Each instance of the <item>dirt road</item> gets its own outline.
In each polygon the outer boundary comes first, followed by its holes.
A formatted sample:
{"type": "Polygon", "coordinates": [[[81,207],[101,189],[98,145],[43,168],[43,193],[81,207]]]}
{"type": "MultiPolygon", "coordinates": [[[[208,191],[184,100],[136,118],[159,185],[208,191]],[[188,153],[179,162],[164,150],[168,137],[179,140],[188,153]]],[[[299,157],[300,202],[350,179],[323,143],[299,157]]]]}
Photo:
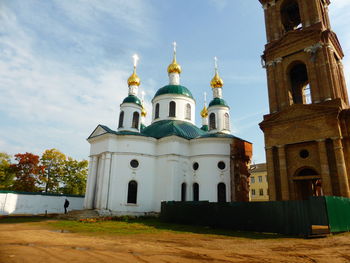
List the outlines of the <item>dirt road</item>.
{"type": "Polygon", "coordinates": [[[64,233],[50,230],[44,222],[36,223],[0,224],[0,262],[4,263],[13,262],[64,262],[68,263],[73,262],[153,262],[179,262],[183,263],[192,262],[225,262],[256,263],[280,262],[291,263],[308,262],[329,263],[350,263],[350,234],[344,234],[318,239],[279,238],[275,239],[252,239],[211,235],[164,232],[152,234],[95,236],[72,233],[64,233]]]}

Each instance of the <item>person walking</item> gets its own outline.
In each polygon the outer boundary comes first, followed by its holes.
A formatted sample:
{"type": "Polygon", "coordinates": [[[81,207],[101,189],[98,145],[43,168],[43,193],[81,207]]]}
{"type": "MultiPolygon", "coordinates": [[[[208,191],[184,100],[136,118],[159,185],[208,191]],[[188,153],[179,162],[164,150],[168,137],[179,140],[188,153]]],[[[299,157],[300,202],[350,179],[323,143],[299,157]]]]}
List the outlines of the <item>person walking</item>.
{"type": "Polygon", "coordinates": [[[66,198],[65,201],[64,205],[65,213],[66,215],[67,213],[67,209],[69,206],[69,202],[66,198]]]}

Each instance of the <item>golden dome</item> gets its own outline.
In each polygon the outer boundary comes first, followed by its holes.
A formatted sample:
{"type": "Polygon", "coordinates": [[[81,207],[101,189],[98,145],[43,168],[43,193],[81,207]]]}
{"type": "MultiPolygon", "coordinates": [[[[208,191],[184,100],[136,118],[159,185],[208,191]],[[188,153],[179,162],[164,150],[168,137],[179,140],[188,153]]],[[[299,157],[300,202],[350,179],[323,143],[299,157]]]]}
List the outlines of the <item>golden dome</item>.
{"type": "Polygon", "coordinates": [[[132,74],[128,79],[128,85],[131,86],[136,86],[134,85],[139,86],[140,84],[140,78],[137,76],[136,71],[136,67],[134,67],[134,70],[132,74]]]}
{"type": "Polygon", "coordinates": [[[169,74],[172,73],[176,73],[180,74],[182,71],[181,66],[177,63],[175,54],[172,62],[170,65],[169,65],[167,70],[169,74]]]}
{"type": "Polygon", "coordinates": [[[216,70],[215,75],[211,81],[210,84],[212,88],[219,88],[223,87],[224,83],[222,79],[220,77],[217,71],[216,70]]]}
{"type": "Polygon", "coordinates": [[[145,109],[143,104],[142,103],[141,115],[142,117],[146,117],[147,113],[146,109],[145,109]]]}
{"type": "Polygon", "coordinates": [[[208,116],[208,110],[206,106],[204,106],[201,112],[200,111],[200,115],[203,117],[201,118],[207,118],[208,116]]]}

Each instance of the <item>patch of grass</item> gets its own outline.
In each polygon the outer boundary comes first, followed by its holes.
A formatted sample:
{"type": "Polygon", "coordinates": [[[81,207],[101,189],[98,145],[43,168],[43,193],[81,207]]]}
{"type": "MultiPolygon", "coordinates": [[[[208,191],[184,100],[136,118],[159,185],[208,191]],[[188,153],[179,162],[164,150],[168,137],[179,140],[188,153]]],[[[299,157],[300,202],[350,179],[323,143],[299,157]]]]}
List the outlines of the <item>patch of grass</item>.
{"type": "Polygon", "coordinates": [[[217,229],[208,227],[187,225],[174,224],[162,222],[157,218],[137,218],[135,219],[128,219],[120,221],[104,221],[89,223],[84,223],[76,221],[58,221],[48,222],[49,226],[55,229],[66,230],[73,232],[90,234],[91,233],[105,235],[119,235],[142,234],[148,234],[164,232],[183,233],[189,233],[204,234],[225,236],[232,237],[238,237],[256,239],[269,239],[282,238],[286,236],[275,234],[271,234],[247,232],[243,232],[223,229],[217,229]]]}

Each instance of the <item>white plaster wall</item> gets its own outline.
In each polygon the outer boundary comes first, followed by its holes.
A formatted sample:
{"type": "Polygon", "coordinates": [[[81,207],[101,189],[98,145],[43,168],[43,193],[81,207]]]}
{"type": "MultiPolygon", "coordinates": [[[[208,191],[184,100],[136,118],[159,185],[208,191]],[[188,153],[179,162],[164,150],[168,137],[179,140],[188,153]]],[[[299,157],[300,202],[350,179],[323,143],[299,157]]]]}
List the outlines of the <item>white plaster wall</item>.
{"type": "MultiPolygon", "coordinates": [[[[212,155],[214,156],[195,156],[191,158],[192,181],[199,183],[199,200],[207,200],[211,202],[217,202],[217,185],[222,182],[226,184],[226,200],[230,202],[230,166],[229,157],[224,155],[220,156],[212,155]],[[217,166],[218,161],[224,161],[227,167],[223,170],[220,170],[217,166]],[[192,163],[198,162],[199,166],[198,170],[194,171],[192,168],[192,163]]],[[[189,200],[193,200],[192,198],[189,200]]]]}
{"type": "Polygon", "coordinates": [[[32,214],[36,214],[55,213],[64,213],[64,203],[67,198],[70,204],[67,211],[76,210],[83,210],[83,205],[84,197],[54,196],[27,194],[4,193],[0,193],[0,215],[32,214]]]}
{"type": "Polygon", "coordinates": [[[217,185],[222,182],[226,184],[226,200],[230,201],[231,192],[230,185],[230,144],[232,143],[232,139],[228,138],[200,138],[198,139],[191,140],[191,160],[191,170],[193,174],[193,181],[199,183],[199,196],[200,200],[208,200],[212,202],[217,202],[217,185]],[[220,170],[217,165],[219,161],[223,161],[227,167],[223,170],[220,170]],[[193,171],[192,164],[198,161],[199,167],[197,171],[193,171]]]}
{"type": "Polygon", "coordinates": [[[181,200],[181,184],[185,182],[187,186],[186,200],[193,201],[193,183],[197,182],[199,186],[199,199],[217,202],[217,185],[222,182],[226,184],[226,200],[230,202],[230,144],[233,140],[229,138],[204,138],[188,140],[175,136],[166,137],[158,140],[151,138],[139,136],[130,136],[110,135],[106,134],[91,140],[91,153],[95,153],[94,160],[98,160],[96,186],[87,188],[96,189],[96,198],[95,207],[103,210],[107,209],[116,214],[141,214],[145,212],[159,212],[161,201],[181,200]],[[128,183],[134,179],[138,184],[137,204],[127,204],[128,183]],[[129,166],[132,159],[139,160],[139,167],[135,169],[129,166]],[[221,171],[217,166],[219,161],[224,161],[227,167],[221,171]],[[199,162],[199,168],[196,172],[191,168],[194,162],[199,162]],[[109,155],[111,155],[111,161],[106,161],[109,155]]]}
{"type": "Polygon", "coordinates": [[[170,136],[159,139],[157,145],[156,152],[158,156],[173,154],[173,155],[188,156],[190,153],[190,147],[189,140],[175,136],[170,136]]]}
{"type": "MultiPolygon", "coordinates": [[[[227,133],[230,133],[230,130],[225,130],[224,127],[224,114],[227,113],[229,114],[229,127],[231,127],[231,120],[230,122],[231,117],[229,111],[230,110],[226,107],[218,106],[212,106],[208,108],[208,113],[209,123],[210,125],[210,119],[209,117],[211,113],[214,113],[216,118],[216,129],[213,129],[208,132],[214,133],[219,132],[227,133]]],[[[209,127],[210,129],[210,126],[209,127]]]]}
{"type": "Polygon", "coordinates": [[[123,135],[109,134],[105,134],[89,140],[89,142],[91,144],[90,151],[90,156],[94,156],[99,155],[105,152],[133,152],[137,153],[150,154],[155,155],[156,144],[157,140],[153,138],[143,136],[123,135]]]}
{"type": "MultiPolygon", "coordinates": [[[[141,122],[141,106],[138,105],[134,103],[124,103],[120,105],[120,112],[124,110],[124,114],[123,127],[118,128],[118,131],[122,131],[126,130],[131,131],[138,132],[140,128],[141,122]],[[139,113],[139,122],[138,127],[137,129],[133,128],[132,127],[132,123],[134,111],[139,113]]],[[[119,124],[119,117],[121,116],[118,116],[118,120],[117,125],[119,124]]]]}
{"type": "Polygon", "coordinates": [[[113,153],[113,160],[111,170],[111,178],[109,190],[108,205],[108,209],[127,214],[134,214],[154,211],[156,210],[154,198],[155,161],[156,157],[142,154],[127,154],[113,153]],[[127,204],[128,184],[132,179],[138,183],[137,196],[137,204],[127,204]],[[135,159],[139,162],[139,166],[133,169],[130,165],[130,161],[135,159]]]}
{"type": "Polygon", "coordinates": [[[178,120],[190,122],[190,123],[195,124],[195,101],[192,99],[188,97],[180,95],[170,94],[165,94],[163,95],[157,96],[157,97],[153,99],[152,104],[153,105],[152,112],[152,123],[157,121],[164,120],[178,120]],[[176,112],[175,117],[169,117],[169,103],[173,100],[176,104],[176,112]],[[189,103],[191,106],[191,120],[185,119],[186,105],[189,103]],[[158,102],[160,106],[159,114],[159,118],[155,119],[155,106],[158,102]]]}
{"type": "Polygon", "coordinates": [[[194,156],[195,155],[225,155],[229,156],[230,154],[230,144],[232,143],[232,139],[230,138],[197,138],[199,139],[194,139],[190,141],[190,146],[191,152],[190,150],[190,155],[194,156]]]}

